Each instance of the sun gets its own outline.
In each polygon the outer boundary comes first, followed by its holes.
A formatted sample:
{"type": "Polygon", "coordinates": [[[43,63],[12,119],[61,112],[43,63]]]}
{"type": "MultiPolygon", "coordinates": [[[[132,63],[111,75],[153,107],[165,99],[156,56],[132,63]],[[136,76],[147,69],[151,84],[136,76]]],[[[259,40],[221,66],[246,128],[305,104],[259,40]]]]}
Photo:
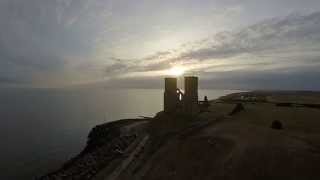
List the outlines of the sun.
{"type": "Polygon", "coordinates": [[[170,74],[168,75],[176,76],[180,76],[184,74],[185,72],[185,68],[184,68],[180,66],[175,66],[171,68],[168,73],[170,74]]]}

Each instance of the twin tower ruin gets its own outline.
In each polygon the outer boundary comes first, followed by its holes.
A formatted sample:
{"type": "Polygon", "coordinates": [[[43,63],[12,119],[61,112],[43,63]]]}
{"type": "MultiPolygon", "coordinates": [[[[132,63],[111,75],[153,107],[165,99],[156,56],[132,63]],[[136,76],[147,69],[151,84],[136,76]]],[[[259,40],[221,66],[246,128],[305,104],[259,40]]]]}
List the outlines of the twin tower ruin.
{"type": "Polygon", "coordinates": [[[177,78],[169,77],[171,78],[165,78],[165,83],[164,102],[164,112],[167,113],[173,113],[177,112],[189,114],[194,114],[198,112],[199,111],[198,102],[198,77],[190,76],[186,77],[184,77],[184,92],[181,91],[177,86],[177,78]]]}

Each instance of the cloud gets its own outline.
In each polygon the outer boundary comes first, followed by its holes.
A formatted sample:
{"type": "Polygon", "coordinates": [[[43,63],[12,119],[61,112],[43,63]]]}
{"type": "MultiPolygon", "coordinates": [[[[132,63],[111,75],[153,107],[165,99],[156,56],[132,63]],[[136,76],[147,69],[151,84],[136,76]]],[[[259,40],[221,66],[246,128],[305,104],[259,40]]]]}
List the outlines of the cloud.
{"type": "Polygon", "coordinates": [[[243,29],[237,32],[224,33],[220,33],[214,36],[210,39],[206,39],[206,43],[208,41],[212,43],[206,45],[206,47],[198,49],[192,49],[189,51],[181,54],[180,59],[195,59],[202,60],[233,57],[243,53],[254,54],[267,54],[277,52],[280,48],[284,51],[290,51],[290,48],[295,48],[298,50],[304,51],[319,46],[318,41],[320,37],[320,12],[305,16],[295,15],[291,15],[284,18],[278,18],[270,19],[243,29]]]}
{"type": "Polygon", "coordinates": [[[224,79],[223,75],[238,72],[247,76],[272,73],[276,71],[292,72],[290,76],[300,74],[312,67],[319,67],[320,13],[304,14],[291,14],[287,16],[268,19],[261,21],[261,17],[245,21],[240,18],[260,14],[256,12],[249,12],[251,2],[245,2],[240,4],[236,1],[224,2],[207,1],[203,3],[189,2],[182,5],[180,1],[145,1],[141,2],[105,0],[0,0],[0,70],[1,84],[35,84],[53,85],[93,81],[132,78],[139,84],[138,78],[143,79],[142,85],[154,80],[154,76],[162,77],[165,71],[175,65],[183,66],[192,74],[197,74],[208,79],[214,79],[218,73],[220,79],[224,79]],[[218,24],[221,29],[235,27],[231,24],[244,24],[254,22],[259,22],[249,26],[218,32],[218,24]],[[212,36],[207,37],[208,32],[213,32],[212,36]],[[186,43],[176,48],[172,48],[182,43],[186,43]]]}
{"type": "MultiPolygon", "coordinates": [[[[12,79],[13,82],[19,82],[23,80],[27,82],[48,78],[47,85],[53,84],[51,80],[56,76],[56,82],[65,83],[63,78],[59,78],[61,74],[67,74],[71,71],[79,74],[79,77],[84,77],[75,69],[69,69],[69,67],[77,67],[77,64],[88,64],[88,60],[95,49],[95,41],[97,37],[101,35],[106,20],[103,15],[107,9],[104,5],[97,6],[98,0],[76,0],[30,0],[26,1],[16,0],[2,0],[0,6],[0,25],[1,29],[0,34],[0,63],[2,66],[0,68],[0,76],[9,76],[8,80],[12,79]]],[[[43,84],[45,80],[41,80],[43,84]]]]}
{"type": "MultiPolygon", "coordinates": [[[[149,71],[158,71],[167,69],[173,64],[178,64],[186,66],[190,70],[206,76],[210,73],[213,78],[219,72],[239,72],[244,73],[244,76],[249,78],[254,73],[256,77],[260,77],[259,72],[263,75],[270,77],[274,77],[279,74],[273,72],[278,71],[293,72],[285,77],[290,78],[297,78],[299,74],[303,78],[302,74],[310,68],[315,66],[320,69],[320,12],[305,15],[297,14],[293,14],[283,17],[268,19],[237,31],[229,32],[221,32],[202,40],[184,45],[180,48],[163,53],[156,53],[148,57],[135,61],[136,63],[132,66],[126,66],[125,72],[133,72],[137,71],[141,72],[146,71],[146,75],[150,74],[149,71]]],[[[313,75],[317,74],[319,77],[320,73],[314,71],[313,75]]],[[[275,83],[276,86],[280,84],[275,83]]]]}
{"type": "Polygon", "coordinates": [[[216,72],[213,78],[211,73],[203,73],[201,81],[201,88],[233,89],[258,90],[320,90],[320,83],[319,76],[318,67],[307,67],[309,68],[299,69],[293,68],[292,71],[280,71],[276,70],[262,71],[249,71],[243,70],[227,72],[216,72]]]}

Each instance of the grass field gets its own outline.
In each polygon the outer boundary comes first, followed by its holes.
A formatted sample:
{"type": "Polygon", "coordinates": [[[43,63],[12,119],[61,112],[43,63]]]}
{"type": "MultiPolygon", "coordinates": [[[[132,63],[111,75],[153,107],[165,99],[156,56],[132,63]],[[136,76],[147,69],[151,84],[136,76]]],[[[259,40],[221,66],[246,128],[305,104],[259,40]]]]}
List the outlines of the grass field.
{"type": "MultiPolygon", "coordinates": [[[[220,117],[220,120],[205,127],[190,136],[178,137],[172,137],[153,154],[143,165],[142,171],[144,171],[143,176],[133,176],[139,179],[157,180],[172,179],[253,179],[320,179],[320,109],[303,107],[283,107],[271,102],[242,102],[244,110],[233,115],[228,115],[239,101],[237,98],[235,102],[231,99],[217,103],[213,100],[208,112],[200,114],[198,119],[205,119],[214,122],[220,117]],[[274,120],[280,121],[284,128],[280,130],[272,129],[271,125],[274,120]]],[[[272,95],[264,93],[264,97],[258,99],[263,99],[267,97],[283,101],[285,99],[296,102],[294,98],[299,95],[296,93],[290,96],[272,93],[272,95]]],[[[318,103],[317,98],[310,103],[318,103]]],[[[306,97],[299,97],[299,102],[306,97]]],[[[233,94],[232,98],[236,98],[233,94]]]]}

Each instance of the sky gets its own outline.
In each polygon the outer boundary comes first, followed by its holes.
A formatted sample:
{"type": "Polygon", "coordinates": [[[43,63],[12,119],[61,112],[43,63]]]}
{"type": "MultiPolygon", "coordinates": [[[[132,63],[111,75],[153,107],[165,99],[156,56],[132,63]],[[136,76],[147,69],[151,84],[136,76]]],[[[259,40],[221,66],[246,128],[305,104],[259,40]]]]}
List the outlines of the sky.
{"type": "Polygon", "coordinates": [[[84,85],[89,86],[101,85],[107,87],[157,88],[161,86],[162,78],[169,75],[172,68],[179,68],[185,70],[185,75],[196,75],[200,77],[200,85],[204,88],[233,89],[279,89],[320,90],[320,0],[314,0],[201,0],[40,0],[0,0],[0,87],[60,87],[84,85]]]}

